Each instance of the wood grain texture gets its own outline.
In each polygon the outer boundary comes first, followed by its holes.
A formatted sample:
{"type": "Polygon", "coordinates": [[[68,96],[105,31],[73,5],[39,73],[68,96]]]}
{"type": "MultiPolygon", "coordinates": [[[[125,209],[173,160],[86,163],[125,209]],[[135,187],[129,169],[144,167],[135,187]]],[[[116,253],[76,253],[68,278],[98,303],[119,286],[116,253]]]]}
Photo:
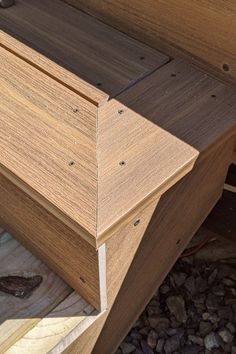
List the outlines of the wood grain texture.
{"type": "Polygon", "coordinates": [[[236,54],[236,4],[234,0],[200,0],[177,0],[164,1],[162,0],[132,0],[128,2],[125,0],[103,0],[98,2],[95,0],[64,0],[67,2],[95,16],[114,27],[115,27],[147,44],[159,49],[172,56],[178,54],[183,55],[191,60],[199,59],[200,63],[204,68],[208,63],[208,70],[212,66],[221,77],[227,79],[236,81],[236,64],[235,60],[236,54]],[[224,72],[223,68],[224,63],[229,66],[229,70],[224,72]]]}
{"type": "MultiPolygon", "coordinates": [[[[0,223],[22,242],[28,248],[37,256],[50,266],[52,269],[64,279],[86,299],[98,309],[106,307],[105,297],[106,293],[106,289],[101,289],[98,253],[93,246],[80,237],[57,218],[51,214],[47,212],[45,208],[38,204],[6,178],[0,174],[0,223]]],[[[105,268],[101,272],[105,277],[105,268]]]]}
{"type": "Polygon", "coordinates": [[[145,198],[157,191],[162,194],[192,168],[192,164],[200,153],[212,147],[218,142],[228,138],[236,133],[236,90],[220,83],[192,67],[180,61],[173,61],[157,71],[117,97],[99,109],[98,120],[98,167],[99,171],[98,190],[98,239],[105,240],[110,234],[110,227],[129,212],[145,198]],[[124,160],[124,165],[119,164],[124,160]]]}
{"type": "Polygon", "coordinates": [[[1,89],[0,96],[1,100],[0,113],[0,147],[1,151],[0,162],[0,171],[10,178],[25,191],[66,223],[78,230],[92,243],[96,232],[96,206],[97,184],[96,141],[96,108],[42,73],[7,51],[0,48],[0,79],[1,89]],[[74,107],[82,108],[80,113],[73,112],[74,107]]]}
{"type": "MultiPolygon", "coordinates": [[[[113,236],[106,242],[107,252],[107,276],[108,298],[108,310],[104,313],[76,340],[65,350],[64,354],[77,353],[90,354],[100,333],[108,315],[111,310],[116,297],[135,256],[137,250],[150,221],[153,213],[159,201],[157,194],[145,201],[134,210],[132,212],[114,231],[113,236]],[[138,224],[134,224],[137,220],[141,220],[138,224]]],[[[108,342],[106,346],[110,346],[108,342]]]]}
{"type": "Polygon", "coordinates": [[[98,105],[109,98],[113,97],[141,78],[153,71],[168,60],[166,56],[134,40],[89,16],[76,10],[59,0],[52,1],[44,0],[18,0],[15,6],[0,12],[1,35],[0,43],[40,68],[91,101],[98,105]],[[9,35],[13,37],[12,41],[9,35]]]}
{"type": "Polygon", "coordinates": [[[147,229],[131,266],[124,281],[104,327],[92,353],[95,354],[110,354],[114,353],[120,343],[132,326],[166,276],[177,259],[221,195],[230,160],[233,144],[232,138],[222,144],[216,145],[214,150],[210,153],[201,155],[193,170],[173,187],[165,193],[159,202],[147,229]]]}
{"type": "Polygon", "coordinates": [[[74,292],[63,301],[42,319],[29,331],[6,351],[6,354],[23,354],[29,352],[33,354],[48,354],[46,353],[56,354],[61,353],[93,323],[100,317],[100,314],[82,298],[76,293],[74,292]]]}
{"type": "Polygon", "coordinates": [[[42,276],[43,280],[39,287],[35,289],[31,296],[23,299],[14,297],[10,295],[0,292],[0,352],[4,353],[11,345],[39,322],[42,317],[43,317],[54,308],[72,292],[71,288],[67,285],[48,268],[8,234],[6,231],[0,235],[0,261],[1,267],[0,272],[0,276],[19,276],[28,277],[36,275],[42,276]]]}
{"type": "MultiPolygon", "coordinates": [[[[134,258],[124,279],[109,313],[104,315],[95,323],[64,352],[68,354],[77,353],[81,351],[85,354],[112,354],[142,311],[172,266],[202,222],[221,195],[224,182],[230,160],[232,149],[232,139],[215,146],[214,150],[201,154],[192,171],[164,194],[157,205],[147,228],[143,229],[144,235],[140,237],[141,241],[134,258]],[[191,203],[188,201],[191,194],[191,203]]],[[[120,242],[124,236],[121,230],[120,236],[107,240],[109,246],[107,252],[108,262],[112,260],[112,255],[116,248],[116,262],[110,273],[116,274],[117,270],[122,262],[124,251],[119,254],[119,249],[116,245],[120,242]]]]}

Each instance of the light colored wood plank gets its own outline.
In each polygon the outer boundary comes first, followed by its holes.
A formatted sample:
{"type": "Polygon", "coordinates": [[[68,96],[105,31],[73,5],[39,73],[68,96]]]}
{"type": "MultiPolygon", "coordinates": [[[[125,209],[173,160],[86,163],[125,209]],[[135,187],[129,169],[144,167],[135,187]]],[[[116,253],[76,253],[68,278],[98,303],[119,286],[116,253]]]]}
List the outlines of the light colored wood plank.
{"type": "Polygon", "coordinates": [[[99,18],[105,22],[152,46],[157,48],[174,57],[177,53],[183,55],[191,60],[199,59],[205,68],[207,64],[215,68],[222,78],[236,80],[236,48],[235,44],[236,40],[236,4],[234,0],[191,0],[172,0],[166,1],[144,0],[132,0],[128,2],[125,0],[103,0],[98,2],[95,0],[64,0],[67,2],[99,18]],[[223,71],[223,64],[229,65],[229,71],[223,71]]]}
{"type": "Polygon", "coordinates": [[[105,281],[100,278],[106,276],[105,265],[105,261],[101,262],[99,257],[104,256],[87,242],[44,208],[33,200],[10,181],[0,174],[0,223],[22,242],[28,248],[37,256],[50,266],[52,269],[64,279],[86,299],[98,309],[106,307],[106,288],[105,281]]]}
{"type": "Polygon", "coordinates": [[[50,270],[40,261],[36,258],[8,234],[6,232],[1,234],[0,243],[0,261],[1,267],[0,272],[0,276],[15,276],[13,275],[28,277],[36,275],[42,276],[43,280],[39,287],[35,289],[31,296],[23,299],[15,297],[0,291],[0,352],[3,353],[17,340],[33,327],[48,313],[54,308],[72,292],[71,288],[67,285],[50,270]]]}
{"type": "Polygon", "coordinates": [[[162,194],[190,170],[199,153],[213,147],[217,142],[235,134],[236,130],[236,90],[222,84],[183,62],[173,61],[163,67],[99,109],[98,140],[98,167],[99,171],[98,192],[98,238],[101,242],[112,234],[110,228],[145,198],[157,191],[162,194]],[[124,161],[125,165],[119,166],[119,161],[124,161]]]}
{"type": "Polygon", "coordinates": [[[100,314],[82,298],[75,292],[69,296],[45,317],[38,322],[34,327],[6,351],[6,354],[21,354],[29,352],[32,354],[39,354],[53,353],[51,354],[61,353],[93,323],[100,317],[100,314]]]}
{"type": "Polygon", "coordinates": [[[35,0],[18,0],[15,6],[0,12],[1,32],[0,43],[9,48],[43,70],[91,101],[98,105],[109,98],[113,97],[138,80],[153,71],[168,60],[166,56],[134,40],[89,16],[72,8],[61,1],[35,0]]]}

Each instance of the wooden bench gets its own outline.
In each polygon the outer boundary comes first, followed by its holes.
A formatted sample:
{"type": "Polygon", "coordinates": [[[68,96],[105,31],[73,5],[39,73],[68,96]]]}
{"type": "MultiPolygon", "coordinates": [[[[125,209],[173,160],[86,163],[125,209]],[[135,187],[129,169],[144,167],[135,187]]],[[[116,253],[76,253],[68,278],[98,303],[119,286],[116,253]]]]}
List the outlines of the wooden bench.
{"type": "MultiPolygon", "coordinates": [[[[17,0],[15,6],[0,10],[0,99],[0,224],[76,291],[78,295],[70,295],[69,287],[62,283],[67,295],[82,298],[84,306],[92,305],[95,314],[93,318],[82,318],[73,322],[73,310],[62,312],[71,325],[59,341],[56,334],[51,346],[43,351],[44,337],[35,344],[35,353],[54,352],[109,354],[113,352],[200,225],[221,195],[229,163],[232,159],[236,132],[236,89],[221,82],[180,59],[174,59],[137,41],[59,0],[17,0]],[[72,329],[74,334],[68,337],[72,329]]],[[[12,334],[1,349],[19,353],[29,338],[40,338],[41,323],[29,321],[34,329],[22,325],[16,335],[12,334]]],[[[50,303],[50,311],[61,311],[59,297],[50,303]]],[[[22,246],[18,246],[22,253],[22,265],[28,253],[22,246]]],[[[44,308],[33,308],[31,312],[38,311],[43,316],[44,308]]],[[[45,315],[51,316],[47,309],[45,315]]]]}

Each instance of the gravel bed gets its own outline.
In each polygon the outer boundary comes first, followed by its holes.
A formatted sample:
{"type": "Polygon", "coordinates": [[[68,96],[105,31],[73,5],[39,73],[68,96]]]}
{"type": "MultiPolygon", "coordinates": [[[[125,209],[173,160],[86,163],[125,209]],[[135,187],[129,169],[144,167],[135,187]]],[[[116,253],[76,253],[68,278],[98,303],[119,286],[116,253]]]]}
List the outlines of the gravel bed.
{"type": "Polygon", "coordinates": [[[225,264],[220,262],[207,264],[206,262],[195,261],[191,258],[185,258],[178,261],[159,289],[158,293],[154,296],[130,332],[117,350],[116,354],[154,354],[158,353],[165,354],[208,354],[229,353],[236,354],[236,268],[232,265],[225,264]]]}

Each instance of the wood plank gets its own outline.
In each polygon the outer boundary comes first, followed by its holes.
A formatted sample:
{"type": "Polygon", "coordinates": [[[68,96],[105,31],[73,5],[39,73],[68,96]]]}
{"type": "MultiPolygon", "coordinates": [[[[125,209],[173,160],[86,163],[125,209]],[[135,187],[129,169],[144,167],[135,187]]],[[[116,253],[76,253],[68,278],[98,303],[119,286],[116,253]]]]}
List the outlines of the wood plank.
{"type": "Polygon", "coordinates": [[[0,294],[0,352],[3,353],[17,340],[33,327],[48,313],[54,308],[72,292],[71,288],[67,285],[48,268],[8,234],[7,232],[0,234],[0,262],[1,266],[0,273],[0,277],[5,276],[16,276],[31,277],[36,275],[44,278],[39,287],[34,291],[30,297],[21,299],[5,293],[1,291],[0,294]]]}
{"type": "Polygon", "coordinates": [[[71,88],[97,105],[116,95],[166,62],[168,58],[162,54],[132,39],[112,28],[83,13],[78,11],[58,0],[53,1],[43,0],[18,0],[15,6],[0,12],[1,29],[0,36],[0,43],[58,80],[71,88]]]}
{"type": "Polygon", "coordinates": [[[157,191],[162,194],[190,170],[199,153],[208,150],[218,142],[228,138],[236,133],[236,89],[228,87],[181,61],[172,61],[122,94],[111,100],[99,110],[98,139],[98,165],[99,171],[98,192],[98,243],[106,239],[112,235],[111,227],[126,215],[145,198],[157,191]],[[124,165],[120,166],[119,161],[124,161],[124,165]]]}
{"type": "MultiPolygon", "coordinates": [[[[116,297],[135,256],[140,243],[152,217],[154,211],[159,201],[159,197],[155,195],[146,200],[134,210],[130,214],[129,216],[120,223],[120,227],[117,227],[112,236],[106,243],[107,253],[107,275],[108,297],[108,310],[94,323],[80,337],[65,350],[65,354],[76,353],[90,354],[98,337],[108,315],[111,310],[116,298],[116,297]],[[136,223],[138,219],[140,222],[136,223]]],[[[110,339],[104,348],[104,351],[109,346],[110,339]]]]}
{"type": "Polygon", "coordinates": [[[157,48],[174,57],[179,54],[195,62],[197,60],[203,67],[212,66],[221,77],[227,80],[236,80],[236,48],[235,44],[236,40],[236,4],[234,0],[200,0],[177,0],[164,1],[146,0],[130,0],[127,4],[127,0],[105,0],[97,2],[96,0],[64,0],[67,2],[97,17],[107,23],[151,46],[157,48]]]}
{"type": "Polygon", "coordinates": [[[101,315],[81,297],[76,293],[74,292],[69,296],[46,316],[42,319],[28,332],[5,352],[7,354],[16,354],[29,352],[33,354],[61,353],[93,323],[98,319],[101,315]]]}
{"type": "Polygon", "coordinates": [[[94,238],[96,234],[96,204],[97,182],[96,141],[96,107],[82,99],[78,96],[4,49],[0,48],[0,79],[1,89],[0,96],[1,100],[0,113],[0,147],[2,152],[0,158],[0,171],[34,198],[66,223],[80,232],[89,242],[94,243],[94,238]],[[82,108],[80,113],[73,112],[74,107],[82,108]]]}
{"type": "Polygon", "coordinates": [[[86,299],[98,309],[106,307],[106,286],[103,279],[106,273],[105,268],[105,264],[100,261],[100,257],[106,256],[100,253],[92,246],[87,242],[39,204],[34,201],[26,194],[2,175],[0,173],[0,224],[6,228],[37,256],[50,266],[52,269],[64,279],[86,299]]]}
{"type": "MultiPolygon", "coordinates": [[[[133,261],[119,291],[114,304],[106,320],[106,314],[92,326],[65,351],[66,354],[78,353],[81,349],[84,354],[101,354],[112,354],[129,330],[165,277],[172,266],[213,206],[221,195],[224,182],[228,167],[233,146],[233,139],[215,146],[215,149],[210,152],[203,152],[192,171],[164,194],[156,208],[142,239],[133,261]],[[191,201],[188,199],[191,194],[191,201]]],[[[117,243],[117,238],[112,238],[107,242],[111,245],[117,243]]],[[[123,254],[121,252],[120,261],[116,264],[122,264],[123,254]]],[[[114,265],[113,271],[115,275],[117,265],[114,265]]],[[[109,261],[109,248],[107,256],[109,261]]]]}

